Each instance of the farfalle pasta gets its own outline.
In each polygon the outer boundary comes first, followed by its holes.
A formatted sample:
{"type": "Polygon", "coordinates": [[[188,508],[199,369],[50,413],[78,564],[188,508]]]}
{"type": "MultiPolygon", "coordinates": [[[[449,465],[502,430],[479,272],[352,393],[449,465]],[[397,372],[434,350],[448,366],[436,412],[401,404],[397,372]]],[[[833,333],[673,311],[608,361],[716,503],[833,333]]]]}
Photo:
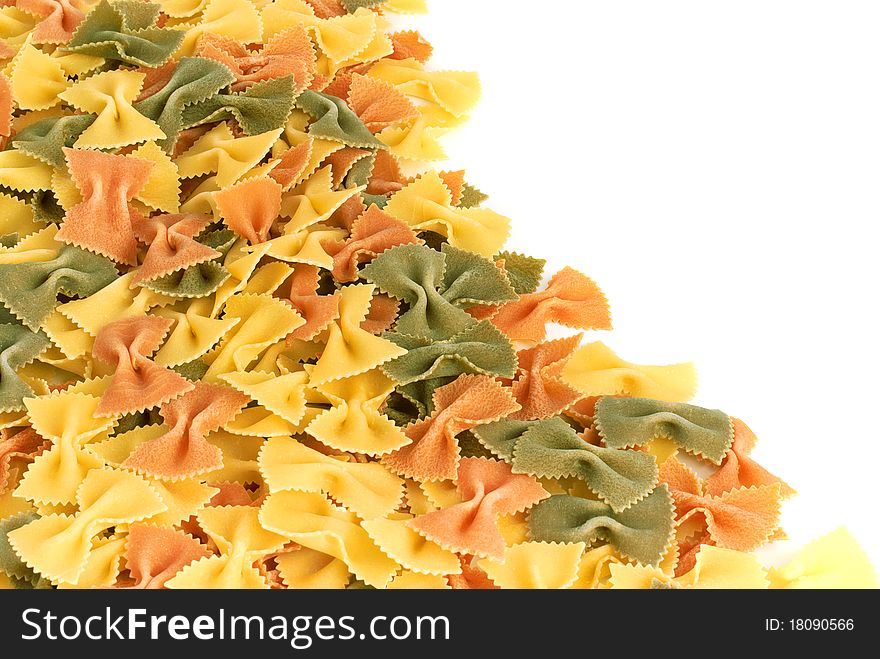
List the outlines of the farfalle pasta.
{"type": "Polygon", "coordinates": [[[795,490],[753,459],[756,436],[738,417],[690,403],[697,386],[693,364],[641,365],[623,360],[592,333],[611,329],[611,306],[596,282],[571,267],[544,279],[545,260],[504,249],[511,226],[463,171],[432,168],[444,155],[441,137],[471,115],[481,92],[477,74],[433,67],[431,44],[418,32],[399,28],[392,14],[424,10],[421,0],[17,0],[2,8],[0,95],[0,587],[35,588],[471,589],[748,588],[865,587],[877,583],[866,555],[844,529],[819,539],[783,567],[766,568],[752,551],[783,536],[780,504],[795,490]]]}

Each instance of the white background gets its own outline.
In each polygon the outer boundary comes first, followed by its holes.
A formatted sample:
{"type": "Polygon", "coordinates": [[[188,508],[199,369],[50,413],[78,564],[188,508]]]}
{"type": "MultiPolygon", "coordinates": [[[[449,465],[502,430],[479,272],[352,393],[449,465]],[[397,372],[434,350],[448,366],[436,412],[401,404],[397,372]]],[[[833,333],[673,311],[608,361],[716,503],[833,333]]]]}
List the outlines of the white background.
{"type": "Polygon", "coordinates": [[[878,177],[880,170],[880,7],[875,1],[751,0],[720,2],[705,0],[563,0],[552,3],[491,0],[431,0],[431,14],[401,21],[420,30],[435,45],[434,67],[480,71],[485,99],[466,127],[445,138],[450,158],[441,168],[466,168],[469,180],[492,196],[487,206],[514,219],[513,248],[548,259],[551,273],[568,264],[596,279],[611,300],[615,331],[594,334],[630,361],[661,364],[695,359],[701,373],[697,404],[720,408],[746,421],[761,439],[753,456],[801,492],[785,507],[783,522],[791,539],[762,555],[776,563],[813,538],[846,524],[880,566],[877,504],[880,475],[878,284],[878,177]]]}

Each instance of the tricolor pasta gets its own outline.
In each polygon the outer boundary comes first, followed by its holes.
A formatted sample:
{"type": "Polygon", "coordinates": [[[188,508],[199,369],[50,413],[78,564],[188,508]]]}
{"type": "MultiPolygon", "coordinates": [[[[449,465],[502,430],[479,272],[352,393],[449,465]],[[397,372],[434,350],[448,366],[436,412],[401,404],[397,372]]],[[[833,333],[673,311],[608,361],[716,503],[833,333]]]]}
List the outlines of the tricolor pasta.
{"type": "Polygon", "coordinates": [[[697,387],[693,364],[632,364],[583,333],[611,330],[610,305],[595,281],[568,267],[544,281],[544,260],[504,250],[511,224],[460,171],[417,170],[418,163],[443,159],[442,135],[466,120],[481,96],[477,74],[430,67],[431,45],[417,32],[398,29],[394,14],[424,10],[423,0],[9,0],[0,7],[0,405],[0,587],[43,588],[774,588],[870,586],[876,582],[865,554],[844,530],[812,543],[786,567],[767,570],[751,551],[782,536],[780,505],[795,490],[749,457],[757,438],[742,421],[721,411],[689,405],[697,387]],[[551,340],[550,325],[579,331],[551,340]]]}

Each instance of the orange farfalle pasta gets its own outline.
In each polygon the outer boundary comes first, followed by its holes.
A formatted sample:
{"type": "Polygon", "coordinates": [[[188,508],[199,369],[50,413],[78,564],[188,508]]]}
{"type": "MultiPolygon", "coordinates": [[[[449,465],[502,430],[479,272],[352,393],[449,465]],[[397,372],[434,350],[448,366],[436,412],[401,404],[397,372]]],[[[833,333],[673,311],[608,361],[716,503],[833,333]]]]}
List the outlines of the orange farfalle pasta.
{"type": "Polygon", "coordinates": [[[378,255],[393,247],[406,244],[421,244],[422,242],[407,224],[385,213],[374,204],[352,224],[350,237],[346,240],[327,247],[333,258],[333,267],[332,274],[337,281],[346,282],[358,280],[358,266],[369,262],[378,255]]]}
{"type": "Polygon", "coordinates": [[[309,87],[316,73],[316,54],[312,43],[304,26],[297,25],[276,34],[258,51],[249,50],[239,42],[232,39],[208,32],[200,37],[198,48],[199,56],[219,61],[232,71],[237,81],[232,85],[232,90],[238,92],[257,82],[292,75],[294,79],[294,88],[301,91],[309,87]]]}
{"type": "Polygon", "coordinates": [[[757,487],[742,487],[714,496],[704,494],[702,484],[699,479],[675,458],[670,458],[660,467],[660,481],[668,484],[675,505],[679,528],[690,522],[704,524],[708,536],[714,544],[720,547],[742,551],[752,551],[767,541],[778,528],[781,502],[781,488],[778,483],[757,487]]]}
{"type": "Polygon", "coordinates": [[[122,464],[144,474],[162,479],[175,480],[213,471],[223,466],[221,449],[207,441],[208,434],[219,429],[234,418],[248,401],[247,396],[229,387],[199,382],[186,394],[161,406],[160,411],[168,430],[163,435],[139,445],[122,464]]]}
{"type": "Polygon", "coordinates": [[[96,359],[115,364],[115,372],[112,380],[101,398],[101,402],[96,411],[97,415],[106,416],[128,414],[164,404],[193,389],[193,385],[178,374],[153,362],[149,356],[158,349],[172,324],[172,320],[155,316],[145,316],[116,321],[105,326],[96,337],[92,350],[96,359]]]}
{"type": "Polygon", "coordinates": [[[27,13],[42,19],[36,25],[31,35],[31,43],[42,44],[66,44],[85,16],[81,9],[79,0],[16,0],[17,8],[27,13]]]}
{"type": "Polygon", "coordinates": [[[398,59],[403,60],[412,58],[420,62],[425,63],[431,56],[433,49],[430,43],[426,41],[418,31],[401,31],[394,33],[390,36],[394,51],[389,57],[393,59],[398,59]]]}
{"type": "Polygon", "coordinates": [[[4,438],[0,442],[0,495],[10,486],[10,472],[13,461],[28,463],[49,443],[32,428],[25,428],[6,438],[6,430],[3,431],[4,438]]]}
{"type": "Polygon", "coordinates": [[[70,175],[82,195],[83,200],[67,212],[57,235],[57,239],[100,254],[122,264],[137,265],[137,241],[132,225],[142,218],[131,202],[147,182],[154,165],[145,160],[91,150],[76,150],[65,147],[64,152],[67,159],[70,175]]]}
{"type": "Polygon", "coordinates": [[[402,475],[422,481],[452,480],[456,477],[460,456],[460,450],[456,437],[460,433],[481,424],[490,423],[513,413],[519,408],[510,390],[488,376],[462,375],[455,381],[434,391],[434,413],[428,418],[407,427],[404,432],[413,442],[383,458],[383,462],[392,470],[402,475]]]}
{"type": "Polygon", "coordinates": [[[347,100],[350,107],[372,133],[378,132],[390,126],[410,120],[418,118],[420,113],[409,99],[392,85],[384,81],[356,74],[352,76],[347,100]]]}
{"type": "Polygon", "coordinates": [[[8,77],[4,74],[0,74],[0,138],[11,136],[14,105],[13,91],[11,83],[8,77]]]}
{"type": "Polygon", "coordinates": [[[253,244],[261,243],[267,240],[271,228],[280,213],[283,188],[281,184],[266,175],[247,179],[214,194],[218,210],[226,225],[236,233],[253,244]]]}
{"type": "Polygon", "coordinates": [[[512,383],[513,394],[521,406],[521,410],[509,415],[509,419],[528,420],[548,418],[561,413],[584,396],[575,388],[561,380],[560,375],[565,364],[580,344],[581,334],[576,336],[540,344],[533,348],[521,351],[517,355],[519,366],[519,375],[512,383]]]}
{"type": "Polygon", "coordinates": [[[409,526],[425,537],[452,551],[502,560],[506,544],[497,524],[498,517],[524,511],[551,495],[531,476],[512,473],[510,465],[503,462],[478,458],[463,458],[460,462],[457,478],[457,490],[462,502],[434,512],[419,516],[408,522],[409,526]]]}
{"type": "Polygon", "coordinates": [[[521,296],[519,300],[500,307],[491,320],[499,329],[512,339],[537,343],[543,340],[546,334],[546,324],[552,322],[579,329],[610,330],[611,326],[609,305],[603,293],[593,281],[571,268],[564,268],[553,277],[544,291],[521,296]]]}
{"type": "Polygon", "coordinates": [[[218,258],[221,253],[195,240],[194,237],[206,228],[212,221],[210,217],[193,214],[165,214],[147,217],[138,216],[133,220],[132,226],[135,236],[149,247],[132,281],[133,286],[142,282],[152,280],[182,269],[218,258]]]}
{"type": "Polygon", "coordinates": [[[331,295],[317,295],[317,289],[319,284],[320,270],[315,266],[298,263],[293,273],[288,280],[289,292],[286,298],[303,319],[307,320],[305,324],[295,329],[288,337],[288,342],[295,340],[311,341],[328,327],[332,322],[338,318],[340,297],[338,293],[331,295]]]}
{"type": "Polygon", "coordinates": [[[125,563],[134,581],[133,588],[146,589],[159,589],[185,567],[198,560],[210,556],[208,549],[196,539],[175,528],[154,526],[146,524],[135,524],[130,527],[126,542],[125,563]]]}
{"type": "Polygon", "coordinates": [[[794,495],[795,491],[790,486],[757,463],[749,455],[758,439],[747,425],[738,419],[733,418],[734,437],[732,445],[724,461],[716,472],[705,480],[705,490],[707,494],[717,496],[729,491],[744,487],[749,488],[779,483],[781,494],[786,497],[794,495]]]}
{"type": "Polygon", "coordinates": [[[298,145],[287,150],[278,158],[278,162],[267,175],[280,184],[285,192],[300,180],[311,160],[313,140],[309,138],[298,145]]]}

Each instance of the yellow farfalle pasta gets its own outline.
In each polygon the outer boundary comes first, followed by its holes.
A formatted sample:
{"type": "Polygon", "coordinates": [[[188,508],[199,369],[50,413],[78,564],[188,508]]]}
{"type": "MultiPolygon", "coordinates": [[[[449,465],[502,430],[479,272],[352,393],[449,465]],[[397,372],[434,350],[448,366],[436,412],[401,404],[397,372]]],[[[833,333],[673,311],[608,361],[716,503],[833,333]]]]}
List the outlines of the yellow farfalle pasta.
{"type": "Polygon", "coordinates": [[[403,481],[378,463],[361,463],[350,461],[343,456],[327,456],[289,437],[279,437],[266,440],[260,452],[259,463],[262,476],[270,492],[293,490],[301,492],[323,492],[365,520],[382,517],[392,512],[399,506],[403,493],[403,481]]]}
{"type": "Polygon", "coordinates": [[[370,586],[382,588],[388,584],[398,569],[398,565],[378,548],[360,524],[357,515],[332,504],[324,495],[286,490],[269,495],[260,511],[260,521],[263,527],[288,538],[305,547],[328,554],[344,562],[353,574],[370,586]]]}
{"type": "Polygon", "coordinates": [[[248,506],[207,507],[197,514],[197,521],[217,547],[219,554],[201,559],[185,567],[174,577],[166,583],[166,587],[183,589],[196,587],[218,589],[269,588],[254,563],[259,559],[282,548],[288,542],[285,537],[267,530],[258,519],[259,509],[248,506]]]}
{"type": "Polygon", "coordinates": [[[145,479],[130,472],[108,469],[91,469],[76,492],[77,512],[71,516],[56,514],[48,514],[10,533],[8,539],[15,552],[27,565],[53,581],[75,584],[86,567],[93,548],[91,540],[104,530],[118,525],[139,521],[162,512],[167,508],[156,491],[145,479]]]}

